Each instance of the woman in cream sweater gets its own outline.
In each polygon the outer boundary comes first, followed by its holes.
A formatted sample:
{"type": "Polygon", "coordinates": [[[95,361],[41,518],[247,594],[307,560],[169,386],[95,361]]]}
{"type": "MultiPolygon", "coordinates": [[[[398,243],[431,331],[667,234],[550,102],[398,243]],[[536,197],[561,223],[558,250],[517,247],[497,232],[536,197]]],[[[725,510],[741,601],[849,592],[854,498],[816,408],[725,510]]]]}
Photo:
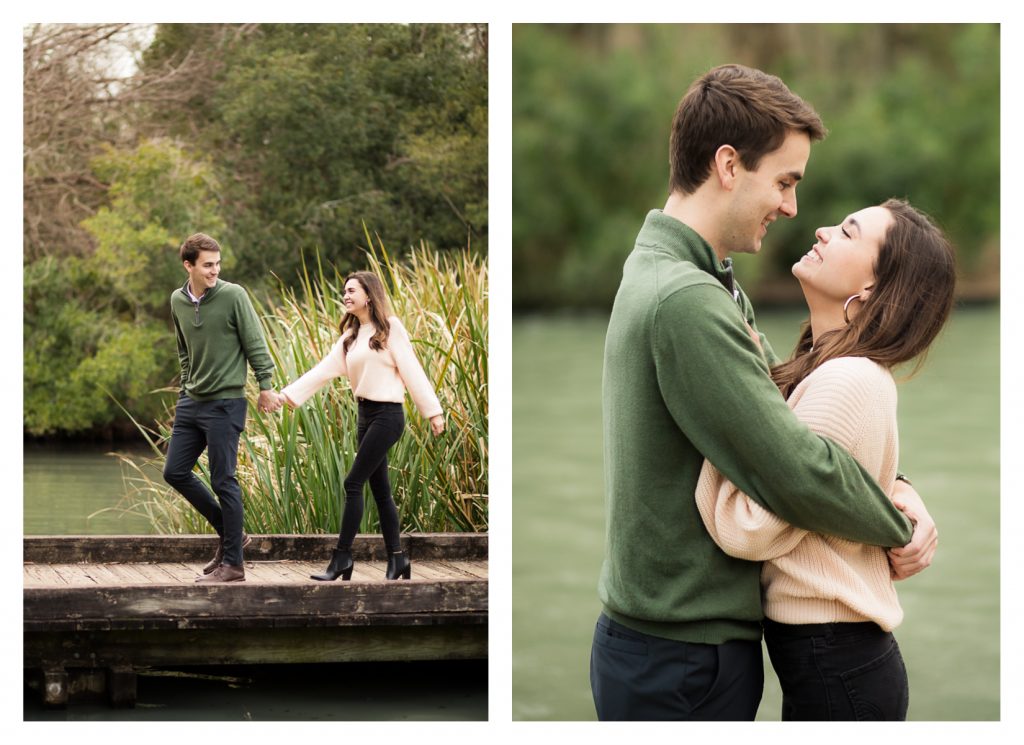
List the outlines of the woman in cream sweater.
{"type": "Polygon", "coordinates": [[[398,441],[404,429],[403,401],[407,389],[422,416],[429,420],[435,437],[444,431],[445,422],[440,403],[415,354],[406,330],[398,318],[392,315],[383,285],[377,276],[369,272],[355,272],[345,279],[343,301],[347,312],[340,324],[341,336],[326,357],[313,368],[281,391],[281,402],[294,408],[300,406],[328,382],[340,376],[347,376],[358,402],[357,452],[344,483],[346,498],[338,542],[326,571],[311,578],[323,581],[350,580],[353,569],[351,546],[362,520],[364,484],[368,481],[376,503],[388,556],[386,580],[411,579],[410,560],[401,550],[399,518],[391,492],[388,474],[387,451],[398,441]]]}
{"type": "MultiPolygon", "coordinates": [[[[897,397],[891,367],[922,357],[948,317],[953,301],[955,265],[952,247],[931,221],[904,201],[890,200],[850,215],[840,225],[816,230],[817,243],[792,269],[801,286],[811,314],[792,359],[772,369],[773,378],[797,416],[818,433],[846,448],[888,493],[898,476],[897,397]]],[[[909,697],[906,671],[892,631],[903,618],[885,549],[796,529],[761,507],[705,462],[695,496],[709,534],[728,555],[764,563],[761,575],[766,646],[783,689],[783,720],[872,719],[905,720],[909,697]]],[[[913,505],[896,504],[914,519],[913,505]]]]}

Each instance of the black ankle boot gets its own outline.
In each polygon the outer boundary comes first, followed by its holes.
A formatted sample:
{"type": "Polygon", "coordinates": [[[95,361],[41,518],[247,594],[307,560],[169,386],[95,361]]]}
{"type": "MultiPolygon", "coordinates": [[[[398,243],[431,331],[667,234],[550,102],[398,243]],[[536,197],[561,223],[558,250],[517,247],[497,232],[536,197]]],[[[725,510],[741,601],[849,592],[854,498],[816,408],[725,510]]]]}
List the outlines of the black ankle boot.
{"type": "Polygon", "coordinates": [[[389,555],[386,573],[386,580],[396,580],[400,578],[408,580],[411,578],[411,563],[409,559],[403,552],[400,551],[389,555]]]}
{"type": "Polygon", "coordinates": [[[321,581],[334,581],[340,576],[346,581],[350,580],[352,573],[354,564],[350,550],[333,549],[332,554],[332,558],[327,568],[323,574],[315,575],[311,575],[311,578],[321,581]]]}

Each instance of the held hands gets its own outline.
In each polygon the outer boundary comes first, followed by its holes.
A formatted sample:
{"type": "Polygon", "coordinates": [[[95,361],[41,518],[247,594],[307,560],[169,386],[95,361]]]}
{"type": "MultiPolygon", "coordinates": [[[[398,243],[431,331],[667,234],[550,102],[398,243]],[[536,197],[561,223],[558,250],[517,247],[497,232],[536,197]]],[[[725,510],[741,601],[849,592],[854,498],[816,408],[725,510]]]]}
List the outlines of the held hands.
{"type": "Polygon", "coordinates": [[[905,513],[914,525],[914,529],[911,541],[904,547],[890,549],[887,553],[891,570],[891,575],[894,580],[906,579],[922,571],[931,564],[938,542],[938,533],[935,524],[915,489],[904,481],[897,481],[893,494],[893,502],[896,507],[905,513]]]}
{"type": "Polygon", "coordinates": [[[287,400],[279,393],[273,390],[265,390],[260,392],[257,404],[258,411],[265,413],[273,413],[279,410],[287,400]]]}
{"type": "Polygon", "coordinates": [[[442,413],[430,418],[430,423],[433,434],[436,437],[445,431],[445,420],[442,413]]]}

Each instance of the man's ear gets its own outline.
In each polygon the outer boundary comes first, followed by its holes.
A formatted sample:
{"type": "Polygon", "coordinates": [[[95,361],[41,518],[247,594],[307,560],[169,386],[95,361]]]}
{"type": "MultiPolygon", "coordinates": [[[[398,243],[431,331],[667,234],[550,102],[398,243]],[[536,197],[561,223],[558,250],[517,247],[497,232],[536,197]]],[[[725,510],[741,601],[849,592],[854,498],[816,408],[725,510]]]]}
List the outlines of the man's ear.
{"type": "Polygon", "coordinates": [[[735,184],[739,168],[742,167],[740,162],[738,153],[733,146],[726,144],[721,146],[716,150],[714,160],[714,169],[715,175],[723,189],[731,191],[735,184]]]}

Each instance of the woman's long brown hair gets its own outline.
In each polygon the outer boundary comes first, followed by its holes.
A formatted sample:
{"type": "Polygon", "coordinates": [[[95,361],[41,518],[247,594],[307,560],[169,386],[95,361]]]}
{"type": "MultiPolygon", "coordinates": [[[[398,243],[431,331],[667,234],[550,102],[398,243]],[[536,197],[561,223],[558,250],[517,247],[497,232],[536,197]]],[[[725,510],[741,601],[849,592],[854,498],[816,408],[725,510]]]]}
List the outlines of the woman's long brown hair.
{"type": "MultiPolygon", "coordinates": [[[[343,288],[351,280],[357,280],[369,298],[369,311],[371,320],[376,330],[369,342],[370,349],[382,350],[386,347],[390,329],[389,317],[392,313],[382,281],[372,272],[359,271],[346,276],[343,288]]],[[[346,355],[351,345],[355,340],[359,330],[360,322],[357,316],[352,313],[346,313],[340,322],[339,329],[343,334],[348,328],[353,330],[343,344],[343,348],[346,355]]]]}
{"type": "Polygon", "coordinates": [[[815,369],[829,360],[846,356],[866,357],[889,369],[917,358],[912,374],[917,372],[924,360],[926,351],[947,320],[953,306],[956,271],[954,251],[945,236],[929,217],[902,200],[890,199],[881,205],[894,217],[882,242],[874,269],[875,281],[871,292],[845,327],[824,333],[814,346],[809,321],[805,324],[792,359],[773,368],[771,376],[787,399],[798,384],[815,369]]]}

